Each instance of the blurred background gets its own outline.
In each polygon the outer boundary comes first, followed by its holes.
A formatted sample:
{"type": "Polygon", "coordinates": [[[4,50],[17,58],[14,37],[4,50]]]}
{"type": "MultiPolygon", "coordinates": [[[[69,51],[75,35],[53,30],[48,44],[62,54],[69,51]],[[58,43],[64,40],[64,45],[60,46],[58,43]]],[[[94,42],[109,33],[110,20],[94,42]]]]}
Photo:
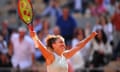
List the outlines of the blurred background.
{"type": "MultiPolygon", "coordinates": [[[[65,38],[65,42],[67,46],[65,50],[68,50],[74,47],[77,43],[85,38],[91,34],[91,32],[95,31],[99,34],[82,49],[74,56],[69,60],[71,66],[70,66],[72,70],[68,72],[120,72],[120,1],[118,0],[31,0],[33,7],[34,16],[33,21],[33,25],[34,29],[37,33],[39,38],[45,46],[45,37],[49,34],[61,35],[65,38]]],[[[19,33],[18,30],[21,26],[26,28],[27,30],[27,27],[20,19],[17,12],[17,0],[0,0],[0,72],[6,72],[4,71],[10,72],[11,71],[13,67],[11,61],[12,55],[14,54],[10,54],[11,46],[11,39],[13,34],[18,33],[19,33]]],[[[46,68],[45,61],[40,51],[36,48],[34,53],[35,57],[35,63],[33,67],[31,68],[33,72],[46,72],[46,68]]],[[[26,35],[29,35],[29,32],[27,31],[26,35]]]]}

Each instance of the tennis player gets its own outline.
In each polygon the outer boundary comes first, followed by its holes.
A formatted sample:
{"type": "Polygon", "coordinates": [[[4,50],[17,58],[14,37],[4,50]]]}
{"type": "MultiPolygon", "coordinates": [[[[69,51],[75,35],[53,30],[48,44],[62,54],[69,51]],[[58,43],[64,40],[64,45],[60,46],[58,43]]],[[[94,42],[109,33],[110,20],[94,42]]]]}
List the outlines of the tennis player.
{"type": "Polygon", "coordinates": [[[91,33],[91,35],[86,38],[78,43],[75,47],[76,48],[72,48],[69,50],[65,50],[66,47],[65,42],[63,37],[59,35],[55,36],[57,35],[48,35],[46,38],[46,46],[42,44],[40,40],[38,38],[36,33],[31,25],[28,26],[30,34],[30,35],[34,41],[36,45],[40,50],[46,60],[47,68],[47,72],[68,72],[68,66],[67,59],[71,58],[72,56],[87,44],[90,40],[94,38],[97,34],[96,32],[91,33]]]}

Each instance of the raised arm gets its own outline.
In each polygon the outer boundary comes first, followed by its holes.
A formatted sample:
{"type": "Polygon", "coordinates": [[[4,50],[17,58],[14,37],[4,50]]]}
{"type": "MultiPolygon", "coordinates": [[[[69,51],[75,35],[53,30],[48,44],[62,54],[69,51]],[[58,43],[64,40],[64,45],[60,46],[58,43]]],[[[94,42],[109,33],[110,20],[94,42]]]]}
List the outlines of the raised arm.
{"type": "Polygon", "coordinates": [[[37,47],[38,48],[39,48],[42,54],[45,58],[46,59],[53,60],[54,57],[52,53],[48,50],[47,49],[38,38],[36,32],[34,31],[32,26],[30,25],[28,25],[29,30],[30,34],[30,35],[32,38],[34,42],[37,47]]]}
{"type": "Polygon", "coordinates": [[[67,59],[72,57],[75,53],[85,46],[89,41],[95,37],[97,33],[95,32],[93,32],[90,36],[85,39],[81,41],[73,48],[64,52],[63,54],[67,59]]]}

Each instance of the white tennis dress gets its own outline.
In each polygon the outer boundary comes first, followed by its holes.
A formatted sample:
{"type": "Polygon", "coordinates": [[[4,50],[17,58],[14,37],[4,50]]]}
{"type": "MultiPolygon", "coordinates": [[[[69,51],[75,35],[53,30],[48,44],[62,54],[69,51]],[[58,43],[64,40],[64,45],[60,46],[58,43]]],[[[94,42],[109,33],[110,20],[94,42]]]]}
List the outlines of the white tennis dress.
{"type": "Polygon", "coordinates": [[[66,58],[62,55],[63,56],[59,56],[56,54],[54,54],[55,58],[54,62],[52,64],[48,65],[47,66],[47,72],[68,72],[68,66],[66,58]]]}

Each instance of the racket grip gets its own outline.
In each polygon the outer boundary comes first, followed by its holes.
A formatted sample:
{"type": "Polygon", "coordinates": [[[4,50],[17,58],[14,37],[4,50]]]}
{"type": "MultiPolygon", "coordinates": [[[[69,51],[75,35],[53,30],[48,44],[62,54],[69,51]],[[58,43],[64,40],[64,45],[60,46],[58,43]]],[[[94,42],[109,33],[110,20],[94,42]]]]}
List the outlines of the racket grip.
{"type": "Polygon", "coordinates": [[[34,31],[34,29],[32,25],[30,24],[27,25],[29,29],[29,31],[34,31]]]}

